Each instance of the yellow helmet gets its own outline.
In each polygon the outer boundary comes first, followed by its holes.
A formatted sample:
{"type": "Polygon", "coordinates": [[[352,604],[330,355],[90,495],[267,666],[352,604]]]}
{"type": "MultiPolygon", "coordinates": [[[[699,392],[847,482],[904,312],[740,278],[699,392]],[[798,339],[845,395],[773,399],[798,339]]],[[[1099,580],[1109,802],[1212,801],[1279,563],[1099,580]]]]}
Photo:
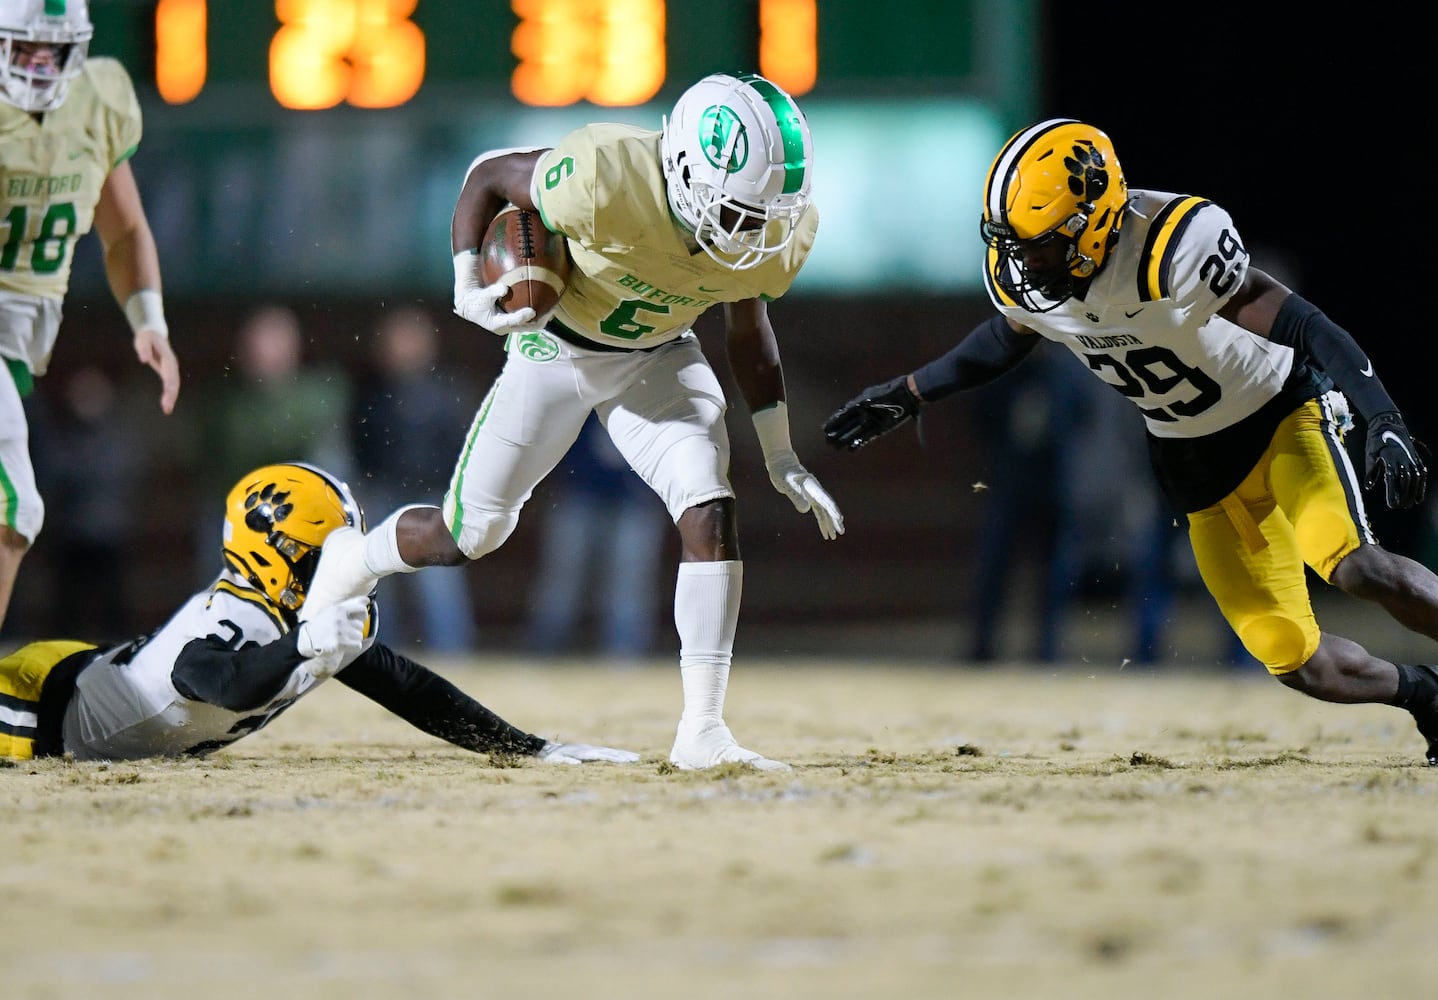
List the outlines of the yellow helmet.
{"type": "Polygon", "coordinates": [[[346,483],[313,466],[296,462],[263,466],[240,479],[227,496],[223,535],[223,553],[227,566],[285,610],[296,611],[304,604],[306,589],[317,567],[323,541],[335,529],[344,526],[364,527],[363,514],[346,483]]]}
{"type": "Polygon", "coordinates": [[[1117,238],[1128,198],[1126,181],[1110,139],[1103,131],[1073,119],[1051,119],[1028,127],[1010,138],[993,162],[986,180],[981,232],[990,249],[986,259],[991,279],[1030,312],[1050,311],[1074,294],[1075,282],[1090,278],[1101,268],[1117,238]],[[1067,244],[1061,266],[1040,273],[1026,265],[1023,253],[1061,240],[1067,244]]]}

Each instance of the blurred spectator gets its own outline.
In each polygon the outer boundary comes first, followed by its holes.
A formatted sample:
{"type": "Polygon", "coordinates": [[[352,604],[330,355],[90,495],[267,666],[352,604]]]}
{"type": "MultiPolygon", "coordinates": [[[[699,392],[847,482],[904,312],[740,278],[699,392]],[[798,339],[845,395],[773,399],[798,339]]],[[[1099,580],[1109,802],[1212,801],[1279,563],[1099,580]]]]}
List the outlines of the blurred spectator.
{"type": "Polygon", "coordinates": [[[123,415],[117,385],[102,367],[87,364],[48,383],[28,401],[36,478],[47,506],[47,527],[42,542],[52,574],[51,595],[26,631],[33,636],[74,632],[103,639],[128,639],[135,626],[130,601],[129,568],[135,560],[147,458],[141,438],[123,415]]]}
{"type": "Polygon", "coordinates": [[[629,467],[592,413],[573,446],[547,481],[559,488],[552,505],[543,512],[539,570],[530,593],[524,646],[533,653],[547,656],[590,646],[613,658],[637,658],[651,653],[654,640],[662,549],[668,521],[659,499],[629,467]],[[593,623],[594,642],[588,642],[581,628],[587,618],[593,623]]]}
{"type": "MultiPolygon", "coordinates": [[[[473,392],[463,374],[439,366],[439,335],[432,315],[418,307],[402,307],[386,313],[379,322],[372,347],[372,372],[358,387],[353,418],[356,478],[352,485],[366,510],[379,519],[406,503],[441,503],[469,423],[477,407],[473,392]]],[[[381,626],[388,644],[422,646],[431,653],[458,653],[472,650],[476,641],[474,609],[465,566],[433,567],[419,573],[393,575],[380,580],[379,591],[387,613],[381,626]]]]}
{"type": "MultiPolygon", "coordinates": [[[[988,437],[990,452],[980,480],[986,484],[984,512],[979,531],[972,629],[966,658],[981,663],[1012,655],[1048,664],[1062,658],[1066,623],[1077,602],[1104,601],[1125,608],[1129,630],[1122,657],[1138,664],[1158,663],[1173,649],[1179,596],[1197,583],[1197,571],[1184,529],[1163,501],[1148,467],[1143,425],[1124,396],[1090,376],[1069,353],[1040,347],[1022,365],[976,392],[976,418],[988,437]],[[1034,608],[1028,648],[1004,649],[1005,608],[1026,581],[1031,584],[1034,608]]],[[[1254,663],[1209,599],[1201,612],[1212,624],[1213,645],[1226,665],[1254,663]]]]}
{"type": "Polygon", "coordinates": [[[304,359],[304,336],[298,316],[287,306],[266,303],[251,312],[244,320],[235,339],[234,364],[203,389],[200,401],[198,504],[195,513],[195,561],[197,576],[207,583],[214,575],[214,521],[223,514],[225,498],[234,481],[253,469],[277,462],[305,460],[347,480],[353,477],[349,433],[351,384],[343,369],[313,365],[304,359]]]}
{"type": "Polygon", "coordinates": [[[1039,350],[1021,366],[976,392],[976,424],[990,448],[982,475],[976,477],[986,485],[976,561],[976,586],[967,659],[986,663],[1000,656],[1000,628],[1005,607],[1022,581],[1014,572],[1028,566],[1034,570],[1036,594],[1033,641],[1026,653],[1038,662],[1051,662],[1058,657],[1066,612],[1074,597],[1080,565],[1078,512],[1075,497],[1075,465],[1079,460],[1078,443],[1092,414],[1090,378],[1067,353],[1039,350]]]}

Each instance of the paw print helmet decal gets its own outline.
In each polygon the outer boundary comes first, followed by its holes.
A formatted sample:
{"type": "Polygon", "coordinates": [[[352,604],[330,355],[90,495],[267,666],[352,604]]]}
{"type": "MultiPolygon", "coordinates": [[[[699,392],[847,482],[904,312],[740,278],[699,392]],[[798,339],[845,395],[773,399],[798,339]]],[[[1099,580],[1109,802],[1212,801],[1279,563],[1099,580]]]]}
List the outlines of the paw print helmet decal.
{"type": "Polygon", "coordinates": [[[1005,292],[1032,312],[1046,312],[1073,296],[1076,283],[1092,277],[1102,267],[1118,236],[1128,198],[1126,180],[1110,139],[1103,131],[1073,119],[1050,119],[1020,131],[1007,142],[991,166],[985,186],[981,233],[989,248],[987,263],[991,279],[1005,292]],[[1042,268],[1032,262],[1041,258],[1047,261],[1042,268]]]}
{"type": "Polygon", "coordinates": [[[244,578],[279,607],[292,612],[301,607],[318,562],[323,541],[335,529],[344,526],[364,527],[363,512],[345,483],[316,467],[298,462],[264,466],[239,479],[227,497],[223,533],[223,554],[227,567],[244,578]]]}

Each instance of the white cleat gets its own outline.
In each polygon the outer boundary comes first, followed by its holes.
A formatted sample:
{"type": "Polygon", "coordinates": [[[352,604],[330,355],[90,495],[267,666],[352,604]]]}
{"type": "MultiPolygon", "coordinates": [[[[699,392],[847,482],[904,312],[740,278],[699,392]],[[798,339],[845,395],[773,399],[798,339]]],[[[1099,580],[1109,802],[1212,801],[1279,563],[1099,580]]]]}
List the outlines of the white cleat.
{"type": "Polygon", "coordinates": [[[739,763],[760,771],[790,771],[791,767],[786,763],[766,758],[737,744],[730,730],[722,721],[706,723],[696,729],[680,722],[669,761],[681,770],[702,770],[726,763],[739,763]]]}
{"type": "Polygon", "coordinates": [[[331,532],[324,541],[319,561],[299,613],[299,620],[305,621],[322,610],[348,599],[371,594],[379,578],[369,571],[365,561],[366,549],[366,535],[357,527],[340,527],[331,532]]]}

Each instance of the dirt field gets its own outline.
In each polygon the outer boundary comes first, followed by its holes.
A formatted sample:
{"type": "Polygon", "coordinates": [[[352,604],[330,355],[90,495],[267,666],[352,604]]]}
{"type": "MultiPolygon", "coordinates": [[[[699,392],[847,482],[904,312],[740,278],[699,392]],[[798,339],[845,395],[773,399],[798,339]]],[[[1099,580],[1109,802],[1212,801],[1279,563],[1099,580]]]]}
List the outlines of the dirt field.
{"type": "Polygon", "coordinates": [[[512,721],[549,736],[629,747],[645,755],[641,765],[544,766],[468,755],[418,733],[337,684],[325,687],[262,733],[207,761],[105,765],[53,762],[0,769],[5,850],[0,877],[11,928],[0,948],[6,1000],[53,998],[722,998],[1419,998],[1433,995],[1438,968],[1430,950],[1438,909],[1438,773],[1420,765],[1421,743],[1408,717],[1391,708],[1320,705],[1255,674],[1129,673],[1115,668],[956,670],[892,663],[866,667],[740,658],[726,715],[742,742],[796,765],[792,774],[673,773],[664,762],[679,705],[678,672],[666,664],[636,669],[482,661],[447,666],[444,673],[512,721]]]}

